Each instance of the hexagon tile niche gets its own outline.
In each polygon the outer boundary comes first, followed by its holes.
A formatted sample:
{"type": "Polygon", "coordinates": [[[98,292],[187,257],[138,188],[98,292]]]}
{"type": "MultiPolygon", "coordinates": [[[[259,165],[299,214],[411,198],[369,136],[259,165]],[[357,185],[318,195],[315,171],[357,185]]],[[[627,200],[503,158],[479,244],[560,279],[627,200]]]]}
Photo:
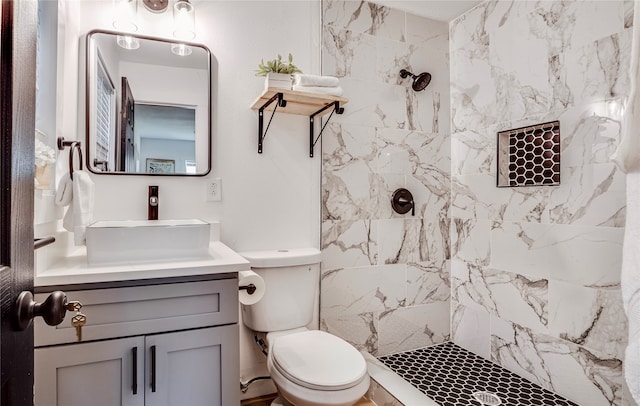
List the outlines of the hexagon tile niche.
{"type": "Polygon", "coordinates": [[[505,187],[560,185],[560,128],[558,120],[532,126],[498,132],[498,172],[497,187],[505,187]]]}

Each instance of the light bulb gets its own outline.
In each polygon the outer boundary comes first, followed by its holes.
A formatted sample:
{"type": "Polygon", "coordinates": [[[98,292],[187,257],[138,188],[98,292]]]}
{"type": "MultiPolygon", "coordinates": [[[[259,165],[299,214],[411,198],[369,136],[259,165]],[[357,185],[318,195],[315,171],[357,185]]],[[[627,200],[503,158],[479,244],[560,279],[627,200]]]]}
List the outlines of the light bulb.
{"type": "Polygon", "coordinates": [[[129,32],[136,32],[138,28],[136,20],[137,16],[137,0],[113,0],[113,21],[112,23],[114,28],[120,31],[129,32]]]}
{"type": "Polygon", "coordinates": [[[189,46],[184,44],[172,44],[171,48],[171,52],[176,55],[181,56],[187,56],[191,54],[193,49],[189,46]]]}
{"type": "Polygon", "coordinates": [[[193,40],[195,37],[195,14],[193,5],[187,0],[178,0],[174,6],[174,37],[183,40],[193,40]]]}
{"type": "Polygon", "coordinates": [[[121,47],[128,50],[134,50],[139,48],[140,44],[139,39],[131,36],[126,36],[118,35],[117,38],[117,44],[121,47]]]}

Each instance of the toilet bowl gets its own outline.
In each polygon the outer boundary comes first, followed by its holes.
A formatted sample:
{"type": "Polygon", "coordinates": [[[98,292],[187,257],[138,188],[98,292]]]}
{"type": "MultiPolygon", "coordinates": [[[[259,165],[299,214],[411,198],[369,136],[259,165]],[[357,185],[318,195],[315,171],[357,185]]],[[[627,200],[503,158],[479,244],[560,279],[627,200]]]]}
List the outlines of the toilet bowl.
{"type": "Polygon", "coordinates": [[[269,345],[267,368],[281,396],[295,406],[350,406],[357,402],[369,388],[370,380],[366,370],[366,363],[360,353],[344,340],[325,332],[316,330],[297,330],[290,333],[269,333],[266,338],[269,345]]]}
{"type": "Polygon", "coordinates": [[[353,406],[367,392],[370,382],[364,358],[357,349],[344,340],[327,332],[307,328],[313,318],[314,306],[319,280],[320,252],[314,249],[263,251],[241,253],[251,264],[252,270],[262,277],[265,283],[265,293],[261,300],[251,305],[241,305],[243,323],[267,341],[267,368],[283,402],[277,401],[272,405],[317,406],[353,406]]]}

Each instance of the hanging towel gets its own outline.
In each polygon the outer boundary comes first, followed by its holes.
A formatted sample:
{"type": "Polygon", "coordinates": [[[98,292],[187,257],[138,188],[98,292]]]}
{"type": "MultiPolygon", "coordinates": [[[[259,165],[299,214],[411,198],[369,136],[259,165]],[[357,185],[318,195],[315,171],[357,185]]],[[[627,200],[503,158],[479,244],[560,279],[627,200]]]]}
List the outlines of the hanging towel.
{"type": "Polygon", "coordinates": [[[58,184],[55,197],[54,202],[57,206],[65,206],[69,205],[71,201],[73,196],[72,183],[69,173],[65,173],[61,178],[58,184]]]}
{"type": "Polygon", "coordinates": [[[307,86],[293,85],[292,89],[296,91],[321,94],[335,96],[342,96],[344,90],[340,87],[329,87],[311,86],[307,86]]]}
{"type": "Polygon", "coordinates": [[[627,173],[626,179],[627,193],[626,219],[623,248],[621,280],[621,288],[625,313],[628,319],[628,343],[625,353],[624,367],[626,380],[632,397],[640,404],[640,93],[637,88],[640,83],[640,73],[638,59],[640,55],[640,1],[635,1],[635,6],[631,63],[631,90],[623,124],[621,142],[612,159],[622,171],[627,173]]]}
{"type": "Polygon", "coordinates": [[[95,186],[87,172],[80,170],[73,171],[72,190],[72,197],[70,202],[70,206],[65,215],[63,221],[63,227],[67,230],[74,233],[74,242],[77,247],[85,244],[85,235],[86,227],[93,222],[93,213],[95,186]]]}
{"type": "Polygon", "coordinates": [[[307,86],[328,87],[335,87],[339,86],[339,79],[335,77],[331,76],[324,76],[308,74],[293,74],[294,80],[293,85],[307,86]]]}

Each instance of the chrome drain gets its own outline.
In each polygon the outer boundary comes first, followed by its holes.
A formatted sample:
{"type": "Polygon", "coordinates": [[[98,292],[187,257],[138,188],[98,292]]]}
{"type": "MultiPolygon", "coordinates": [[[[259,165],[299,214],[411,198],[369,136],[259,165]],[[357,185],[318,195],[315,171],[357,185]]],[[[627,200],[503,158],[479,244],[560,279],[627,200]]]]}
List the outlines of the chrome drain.
{"type": "Polygon", "coordinates": [[[476,392],[472,395],[481,405],[485,406],[497,406],[502,403],[499,397],[493,393],[484,391],[479,391],[481,392],[476,392]]]}

